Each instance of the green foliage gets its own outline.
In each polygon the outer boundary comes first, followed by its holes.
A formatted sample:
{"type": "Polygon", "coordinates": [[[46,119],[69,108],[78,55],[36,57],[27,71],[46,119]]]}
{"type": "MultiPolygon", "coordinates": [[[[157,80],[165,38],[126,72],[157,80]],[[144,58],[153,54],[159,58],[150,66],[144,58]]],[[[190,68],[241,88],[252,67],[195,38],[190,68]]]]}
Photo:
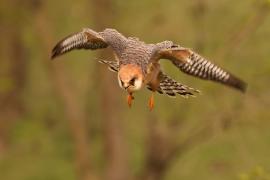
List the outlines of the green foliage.
{"type": "Polygon", "coordinates": [[[259,166],[256,167],[252,170],[250,172],[244,173],[239,174],[239,180],[269,180],[270,178],[270,173],[266,171],[263,167],[259,166]]]}
{"type": "MultiPolygon", "coordinates": [[[[222,86],[183,75],[168,62],[162,62],[163,69],[171,76],[183,83],[201,90],[202,94],[196,98],[188,99],[179,98],[173,99],[160,95],[155,96],[156,106],[153,112],[149,113],[147,106],[147,99],[150,94],[146,89],[136,93],[134,106],[130,109],[125,104],[126,93],[119,88],[112,96],[119,98],[119,103],[115,103],[117,110],[116,114],[123,126],[128,149],[130,169],[131,173],[139,175],[145,166],[146,156],[145,148],[148,146],[149,120],[151,116],[157,117],[161,135],[173,131],[170,142],[179,143],[184,141],[206,125],[210,124],[212,136],[205,141],[200,141],[187,152],[177,155],[165,175],[165,180],[190,179],[225,180],[229,179],[250,180],[269,180],[270,152],[269,112],[270,102],[269,80],[270,68],[269,42],[270,32],[269,10],[263,3],[270,5],[270,0],[255,1],[251,0],[240,1],[230,0],[202,0],[205,10],[199,13],[198,1],[157,0],[133,1],[111,0],[113,21],[106,22],[106,26],[115,28],[127,36],[136,36],[149,43],[155,43],[164,40],[172,40],[180,45],[194,49],[204,56],[241,77],[249,84],[248,92],[244,95],[222,86]],[[254,170],[246,170],[259,164],[254,170]]],[[[67,83],[79,105],[86,113],[87,118],[86,127],[89,132],[86,136],[91,139],[89,151],[94,169],[99,174],[103,174],[106,162],[106,145],[104,145],[104,121],[102,121],[106,102],[102,102],[103,92],[99,84],[103,79],[97,76],[105,67],[96,63],[97,52],[81,51],[73,52],[54,61],[49,60],[49,50],[57,40],[70,33],[80,31],[84,26],[97,30],[98,18],[92,13],[96,10],[93,1],[84,0],[76,1],[69,0],[29,1],[22,6],[19,0],[9,1],[5,0],[0,2],[0,32],[3,36],[0,43],[0,77],[0,95],[8,99],[1,108],[12,107],[5,112],[0,113],[0,179],[13,180],[55,179],[72,180],[77,178],[76,173],[74,140],[71,134],[72,128],[68,120],[63,101],[57,92],[57,86],[52,75],[52,67],[67,74],[67,83]],[[18,37],[22,41],[25,58],[13,60],[13,55],[18,53],[14,45],[14,37],[18,37]],[[22,67],[13,68],[21,59],[25,67],[25,80],[14,81],[14,76],[22,67]],[[2,138],[6,138],[7,149],[1,150],[2,138]],[[19,103],[9,100],[18,95],[19,103]],[[22,88],[14,94],[17,86],[22,88]],[[35,3],[42,3],[41,8],[35,3]],[[46,42],[51,47],[46,47],[46,42]]],[[[115,77],[113,86],[118,87],[116,74],[109,74],[115,77]]],[[[114,58],[104,53],[103,57],[109,59],[114,58]]]]}

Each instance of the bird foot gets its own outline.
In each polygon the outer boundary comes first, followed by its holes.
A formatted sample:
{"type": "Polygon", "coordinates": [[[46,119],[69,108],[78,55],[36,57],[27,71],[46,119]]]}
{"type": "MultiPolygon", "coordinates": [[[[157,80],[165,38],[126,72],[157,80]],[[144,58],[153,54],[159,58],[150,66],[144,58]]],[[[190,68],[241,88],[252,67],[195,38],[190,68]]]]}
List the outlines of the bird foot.
{"type": "Polygon", "coordinates": [[[154,107],[154,95],[152,94],[149,99],[148,104],[149,110],[152,111],[154,107]]]}
{"type": "Polygon", "coordinates": [[[129,107],[133,106],[132,105],[132,100],[134,100],[134,98],[132,94],[129,94],[127,97],[127,102],[129,107]]]}

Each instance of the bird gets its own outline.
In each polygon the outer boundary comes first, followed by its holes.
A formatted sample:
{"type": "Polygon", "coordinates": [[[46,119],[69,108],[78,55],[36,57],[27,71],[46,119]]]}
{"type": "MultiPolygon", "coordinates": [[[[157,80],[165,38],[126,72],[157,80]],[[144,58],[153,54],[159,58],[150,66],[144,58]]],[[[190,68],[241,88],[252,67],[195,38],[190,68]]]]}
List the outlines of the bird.
{"type": "Polygon", "coordinates": [[[168,60],[181,71],[187,74],[201,79],[213,81],[233,88],[243,93],[246,91],[247,83],[226,70],[213,63],[192,50],[192,49],[183,47],[171,41],[166,40],[155,44],[148,44],[135,37],[126,37],[115,29],[107,28],[100,32],[97,32],[89,28],[83,28],[80,32],[74,33],[64,38],[55,45],[51,53],[51,60],[70,51],[78,49],[93,50],[111,48],[115,57],[115,61],[103,60],[99,60],[99,62],[107,65],[110,70],[117,73],[119,86],[127,92],[127,103],[130,108],[134,99],[133,93],[145,87],[152,92],[148,102],[149,109],[152,110],[154,106],[154,93],[157,92],[161,94],[165,94],[171,97],[175,97],[177,95],[184,97],[193,97],[201,91],[178,82],[169,76],[161,69],[160,60],[168,60]]]}

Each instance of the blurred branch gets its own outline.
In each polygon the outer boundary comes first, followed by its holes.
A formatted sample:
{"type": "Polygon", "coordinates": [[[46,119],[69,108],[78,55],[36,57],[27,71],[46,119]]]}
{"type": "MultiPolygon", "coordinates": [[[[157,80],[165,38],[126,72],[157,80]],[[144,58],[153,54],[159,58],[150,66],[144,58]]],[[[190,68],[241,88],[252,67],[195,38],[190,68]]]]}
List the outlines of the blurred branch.
{"type": "MultiPolygon", "coordinates": [[[[190,134],[184,141],[180,143],[175,145],[172,149],[168,156],[168,161],[171,162],[173,161],[175,157],[178,157],[182,155],[186,152],[193,148],[194,146],[204,142],[214,136],[214,132],[212,130],[213,123],[211,120],[210,122],[202,127],[197,128],[196,130],[192,130],[190,134]]],[[[175,136],[174,134],[171,135],[175,136]]]]}
{"type": "Polygon", "coordinates": [[[149,116],[148,125],[147,129],[149,130],[147,136],[146,147],[145,166],[141,175],[142,176],[137,179],[152,180],[160,180],[164,178],[164,175],[167,169],[167,162],[168,152],[170,151],[171,147],[170,138],[168,137],[168,133],[164,133],[160,127],[159,128],[157,123],[158,123],[157,119],[154,114],[150,114],[149,116]]]}
{"type": "Polygon", "coordinates": [[[7,148],[8,140],[7,135],[10,131],[11,124],[19,117],[24,113],[22,98],[22,93],[25,86],[26,78],[26,71],[27,67],[26,58],[26,50],[24,47],[20,32],[20,23],[23,19],[21,8],[21,1],[15,0],[9,1],[9,6],[17,7],[13,12],[14,16],[18,17],[17,21],[11,20],[7,25],[5,22],[1,22],[0,34],[4,34],[1,40],[1,51],[5,52],[1,55],[0,70],[1,74],[0,83],[0,144],[0,153],[7,148]],[[6,58],[1,56],[7,56],[6,58]]]}
{"type": "MultiPolygon", "coordinates": [[[[101,97],[102,112],[103,116],[102,119],[104,131],[105,149],[106,154],[107,158],[107,165],[105,175],[105,179],[114,180],[125,180],[130,179],[130,174],[128,165],[128,157],[127,148],[124,131],[119,104],[119,90],[116,84],[116,77],[112,76],[111,72],[108,71],[106,67],[102,66],[98,66],[97,71],[98,69],[97,76],[102,78],[98,82],[100,87],[102,96],[101,97]]],[[[91,0],[93,8],[93,15],[95,21],[96,27],[100,31],[108,27],[111,27],[114,21],[115,13],[114,15],[113,4],[111,0],[91,0]]],[[[115,58],[111,58],[112,60],[115,58]]]]}
{"type": "Polygon", "coordinates": [[[149,128],[149,131],[147,144],[146,165],[144,169],[142,174],[142,178],[138,179],[153,180],[159,180],[164,179],[165,174],[169,168],[176,158],[181,156],[197,145],[207,140],[213,136],[213,131],[211,131],[212,127],[212,121],[203,127],[201,127],[196,130],[192,130],[190,134],[184,141],[180,142],[172,142],[177,136],[177,128],[172,127],[162,128],[158,127],[157,122],[157,118],[151,115],[148,128],[149,128]]]}
{"type": "Polygon", "coordinates": [[[92,171],[90,164],[90,160],[88,151],[89,147],[86,125],[86,117],[85,113],[80,106],[76,94],[72,88],[73,87],[68,77],[67,73],[65,73],[64,68],[62,64],[55,64],[49,60],[50,55],[50,51],[52,47],[52,32],[51,28],[52,26],[48,21],[46,12],[44,9],[44,5],[42,1],[32,1],[35,8],[35,15],[34,13],[36,29],[45,48],[44,52],[44,63],[47,67],[48,72],[49,70],[50,79],[53,84],[57,94],[61,99],[64,105],[64,109],[68,120],[71,132],[75,145],[75,156],[76,160],[77,172],[80,178],[84,180],[92,180],[97,178],[92,171]]]}

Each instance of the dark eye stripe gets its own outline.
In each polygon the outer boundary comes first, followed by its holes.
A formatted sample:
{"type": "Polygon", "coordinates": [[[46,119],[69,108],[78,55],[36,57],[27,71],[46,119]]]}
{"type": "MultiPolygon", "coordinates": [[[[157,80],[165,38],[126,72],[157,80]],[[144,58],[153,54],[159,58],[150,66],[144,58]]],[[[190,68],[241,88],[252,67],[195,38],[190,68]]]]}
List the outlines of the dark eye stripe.
{"type": "Polygon", "coordinates": [[[134,86],[134,85],[136,78],[134,78],[136,77],[132,78],[129,82],[130,85],[134,86]]]}
{"type": "Polygon", "coordinates": [[[120,79],[120,80],[122,87],[124,86],[124,82],[120,79]]]}

